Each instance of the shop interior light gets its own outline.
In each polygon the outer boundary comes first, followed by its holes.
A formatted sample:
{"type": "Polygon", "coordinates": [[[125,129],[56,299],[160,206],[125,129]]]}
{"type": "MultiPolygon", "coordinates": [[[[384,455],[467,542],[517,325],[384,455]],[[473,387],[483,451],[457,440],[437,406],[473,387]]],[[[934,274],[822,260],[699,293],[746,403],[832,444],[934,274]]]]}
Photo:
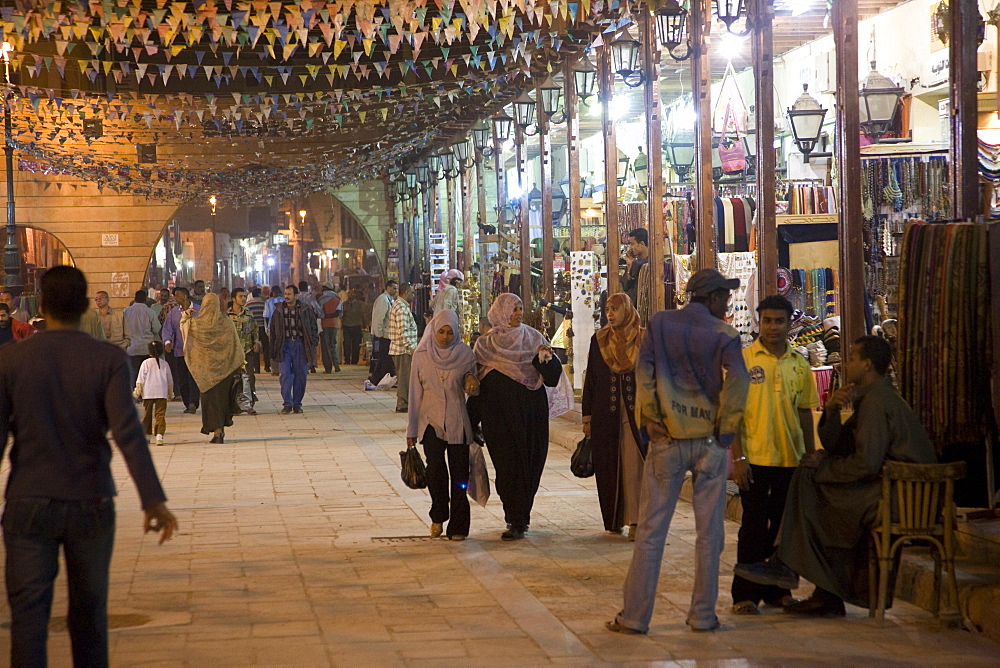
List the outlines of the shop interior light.
{"type": "Polygon", "coordinates": [[[692,55],[688,39],[687,25],[689,12],[675,0],[664,0],[655,12],[659,38],[662,46],[675,61],[682,61],[687,59],[692,55]]]}
{"type": "Polygon", "coordinates": [[[645,79],[639,64],[640,44],[637,40],[632,39],[627,30],[620,38],[611,43],[611,52],[613,68],[627,86],[632,87],[637,87],[643,84],[645,79]]]}
{"type": "Polygon", "coordinates": [[[803,84],[803,93],[787,111],[787,115],[795,142],[807,163],[816,146],[819,141],[824,118],[828,110],[822,107],[818,101],[808,93],[808,84],[803,84]]]}
{"type": "Polygon", "coordinates": [[[871,63],[871,70],[865,78],[859,91],[860,103],[860,128],[878,144],[882,136],[887,133],[894,117],[899,100],[904,93],[904,89],[896,85],[889,79],[876,70],[876,64],[874,59],[871,63]]]}

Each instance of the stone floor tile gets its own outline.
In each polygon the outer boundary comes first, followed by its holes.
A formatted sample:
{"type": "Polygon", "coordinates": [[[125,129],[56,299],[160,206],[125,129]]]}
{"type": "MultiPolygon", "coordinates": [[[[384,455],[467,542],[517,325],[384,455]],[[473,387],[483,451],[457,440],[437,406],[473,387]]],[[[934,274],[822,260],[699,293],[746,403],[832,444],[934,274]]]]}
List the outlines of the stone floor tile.
{"type": "MultiPolygon", "coordinates": [[[[746,665],[883,664],[995,665],[1000,646],[981,637],[939,627],[928,613],[900,602],[887,614],[887,629],[875,628],[862,610],[850,607],[847,619],[803,621],[770,609],[757,618],[737,618],[727,613],[737,528],[727,525],[718,610],[724,626],[717,634],[694,634],[683,624],[693,585],[695,525],[689,504],[679,504],[665,551],[658,595],[649,637],[627,637],[607,632],[602,625],[621,607],[621,590],[633,545],[603,530],[593,479],[576,479],[568,472],[568,447],[552,444],[527,540],[503,544],[503,509],[495,493],[485,509],[473,503],[471,537],[463,543],[428,540],[428,492],[408,489],[400,482],[398,452],[403,446],[404,417],[393,414],[394,393],[362,391],[363,367],[348,367],[335,377],[310,376],[305,415],[280,416],[276,377],[260,377],[258,417],[237,417],[224,446],[209,446],[200,433],[200,416],[182,415],[179,403],[168,406],[168,444],[152,451],[181,528],[174,540],[163,546],[141,532],[142,512],[120,456],[113,459],[113,472],[119,491],[116,545],[111,569],[110,610],[137,611],[158,620],[184,614],[184,621],[111,630],[111,665],[258,666],[420,666],[667,665],[732,667],[746,665]]],[[[55,632],[50,639],[50,666],[71,665],[68,634],[55,632]]],[[[580,429],[569,418],[559,418],[551,430],[556,442],[576,443],[580,429]]],[[[58,577],[53,614],[66,615],[65,571],[58,577]]],[[[0,666],[9,651],[9,634],[0,633],[0,666]]],[[[0,608],[0,623],[10,621],[6,608],[0,608]]],[[[0,477],[6,476],[9,463],[1,463],[0,477]]]]}

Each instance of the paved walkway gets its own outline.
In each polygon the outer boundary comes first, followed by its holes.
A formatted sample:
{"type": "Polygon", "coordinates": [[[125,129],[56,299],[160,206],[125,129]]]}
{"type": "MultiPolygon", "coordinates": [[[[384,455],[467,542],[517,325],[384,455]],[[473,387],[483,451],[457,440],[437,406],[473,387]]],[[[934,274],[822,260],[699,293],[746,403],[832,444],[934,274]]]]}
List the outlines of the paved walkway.
{"type": "MultiPolygon", "coordinates": [[[[119,456],[113,460],[120,490],[117,540],[111,575],[111,659],[114,666],[524,665],[677,662],[684,665],[809,664],[995,664],[1000,645],[964,632],[940,630],[930,614],[901,602],[890,612],[886,629],[875,628],[861,609],[850,608],[846,620],[799,620],[772,610],[753,618],[730,616],[728,591],[735,554],[735,526],[729,523],[719,606],[722,631],[695,635],[683,624],[692,582],[694,526],[689,506],[681,502],[666,551],[658,601],[649,637],[619,636],[602,629],[620,606],[621,586],[631,553],[629,542],[602,531],[593,479],[580,481],[568,474],[569,451],[553,445],[527,540],[501,543],[502,509],[494,497],[485,509],[473,504],[471,537],[463,543],[427,539],[429,497],[402,485],[398,471],[405,416],[393,413],[394,394],[361,391],[362,369],[348,366],[341,375],[311,375],[303,415],[281,416],[276,377],[266,376],[259,383],[261,415],[237,417],[224,445],[210,445],[200,433],[200,416],[182,415],[180,403],[169,404],[167,445],[153,451],[181,531],[164,547],[142,534],[138,499],[119,456]]],[[[65,584],[59,577],[50,647],[51,666],[69,666],[69,640],[64,630],[65,584]]],[[[7,662],[9,635],[0,632],[0,666],[7,662]]],[[[5,604],[0,622],[10,623],[5,604]]]]}

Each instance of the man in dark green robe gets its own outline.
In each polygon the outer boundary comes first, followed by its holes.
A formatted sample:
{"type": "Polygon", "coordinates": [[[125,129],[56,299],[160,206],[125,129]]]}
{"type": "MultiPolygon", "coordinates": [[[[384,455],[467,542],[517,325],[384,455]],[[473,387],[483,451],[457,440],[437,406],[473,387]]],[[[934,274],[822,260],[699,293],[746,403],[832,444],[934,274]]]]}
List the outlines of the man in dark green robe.
{"type": "Polygon", "coordinates": [[[824,450],[805,455],[792,479],[780,528],[776,555],[762,564],[737,564],[735,573],[753,582],[796,588],[799,574],[817,586],[811,598],[785,608],[786,612],[824,616],[844,616],[844,601],[863,607],[868,607],[868,535],[875,520],[881,491],[880,472],[886,460],[923,464],[936,463],[935,450],[916,415],[894,389],[886,376],[891,360],[891,348],[883,339],[867,336],[856,340],[845,367],[846,384],[828,399],[818,430],[824,450]],[[842,425],[839,411],[852,402],[856,406],[853,415],[842,425]]]}

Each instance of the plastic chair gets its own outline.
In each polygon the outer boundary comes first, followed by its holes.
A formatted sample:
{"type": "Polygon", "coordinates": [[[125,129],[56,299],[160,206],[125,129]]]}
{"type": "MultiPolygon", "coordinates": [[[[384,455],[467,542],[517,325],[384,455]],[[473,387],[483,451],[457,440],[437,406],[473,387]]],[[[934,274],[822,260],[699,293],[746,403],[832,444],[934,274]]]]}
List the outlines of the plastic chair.
{"type": "Polygon", "coordinates": [[[869,566],[870,579],[869,616],[875,618],[878,625],[883,626],[891,572],[896,555],[908,540],[924,540],[930,544],[935,563],[934,576],[935,595],[932,611],[941,621],[950,623],[959,621],[957,584],[954,569],[954,530],[956,514],[954,500],[954,481],[966,477],[966,462],[927,465],[896,462],[886,462],[882,474],[882,493],[878,513],[877,526],[871,531],[875,547],[869,566]],[[941,613],[942,584],[941,579],[942,561],[948,577],[948,606],[941,613]],[[877,591],[875,586],[877,569],[877,591]]]}

